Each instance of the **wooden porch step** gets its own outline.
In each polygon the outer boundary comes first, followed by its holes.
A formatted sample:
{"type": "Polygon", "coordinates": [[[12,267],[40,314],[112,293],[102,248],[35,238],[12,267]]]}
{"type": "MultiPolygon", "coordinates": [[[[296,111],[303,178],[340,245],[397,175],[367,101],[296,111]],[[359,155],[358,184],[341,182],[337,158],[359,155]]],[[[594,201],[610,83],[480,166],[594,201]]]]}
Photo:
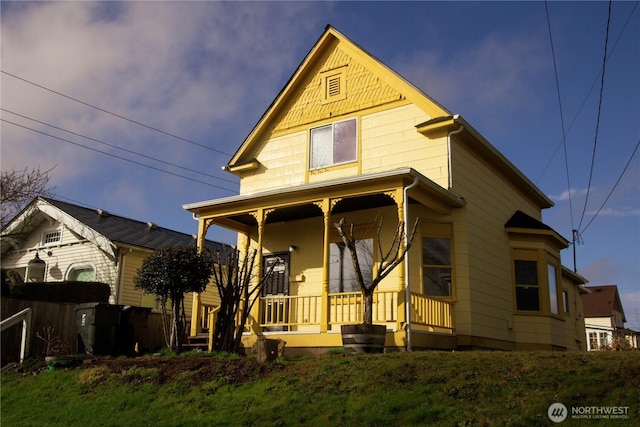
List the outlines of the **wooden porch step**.
{"type": "Polygon", "coordinates": [[[208,346],[209,338],[207,333],[203,334],[201,333],[194,336],[187,337],[187,342],[183,346],[184,348],[189,349],[198,349],[206,351],[208,350],[208,346]]]}

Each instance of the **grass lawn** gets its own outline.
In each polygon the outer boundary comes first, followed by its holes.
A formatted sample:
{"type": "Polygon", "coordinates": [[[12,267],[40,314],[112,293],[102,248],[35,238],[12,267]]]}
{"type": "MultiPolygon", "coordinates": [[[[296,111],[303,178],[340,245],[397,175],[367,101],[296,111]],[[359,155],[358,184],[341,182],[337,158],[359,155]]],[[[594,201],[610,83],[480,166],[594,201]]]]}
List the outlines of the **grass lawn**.
{"type": "Polygon", "coordinates": [[[105,360],[73,369],[32,373],[3,372],[1,380],[1,426],[299,426],[513,425],[517,426],[554,425],[546,414],[550,405],[558,401],[567,407],[569,416],[561,425],[613,425],[617,426],[640,425],[640,352],[556,353],[534,352],[417,352],[343,357],[339,356],[278,361],[268,366],[258,365],[254,359],[205,355],[164,356],[105,360]],[[626,412],[626,418],[572,419],[572,409],[595,411],[592,407],[626,412]]]}

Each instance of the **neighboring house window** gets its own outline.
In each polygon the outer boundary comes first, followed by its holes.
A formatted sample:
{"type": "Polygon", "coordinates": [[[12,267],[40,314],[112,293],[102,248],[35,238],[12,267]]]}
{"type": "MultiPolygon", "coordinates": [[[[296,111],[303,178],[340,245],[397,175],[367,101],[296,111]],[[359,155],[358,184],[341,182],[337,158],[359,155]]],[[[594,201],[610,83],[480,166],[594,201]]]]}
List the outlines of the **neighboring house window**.
{"type": "Polygon", "coordinates": [[[589,332],[589,350],[597,350],[598,348],[598,337],[597,332],[589,332]]]}
{"type": "Polygon", "coordinates": [[[91,264],[83,263],[81,264],[75,264],[70,267],[67,273],[67,281],[95,281],[95,268],[91,264]]]}
{"type": "Polygon", "coordinates": [[[609,347],[610,344],[609,339],[609,334],[606,332],[600,332],[599,335],[599,348],[605,348],[609,347]]]}
{"type": "MultiPolygon", "coordinates": [[[[330,280],[330,293],[355,292],[359,292],[360,288],[357,281],[350,251],[345,246],[343,242],[330,243],[330,264],[329,268],[330,280]]],[[[372,279],[373,265],[373,238],[358,240],[356,243],[356,251],[363,278],[366,283],[371,283],[372,279]]]]}
{"type": "Polygon", "coordinates": [[[422,242],[422,252],[423,290],[425,295],[434,296],[441,296],[448,297],[452,296],[452,272],[451,239],[442,237],[423,237],[422,242]]]}
{"type": "Polygon", "coordinates": [[[344,121],[338,122],[312,129],[310,132],[310,169],[317,169],[331,166],[355,161],[357,158],[357,119],[351,119],[344,121]]]}
{"type": "Polygon", "coordinates": [[[556,274],[557,270],[555,266],[549,263],[547,267],[548,271],[548,281],[549,287],[550,305],[550,309],[551,313],[555,314],[559,314],[558,290],[557,283],[557,278],[556,274]]]}
{"type": "Polygon", "coordinates": [[[537,261],[516,259],[514,262],[516,294],[516,308],[520,311],[540,311],[540,290],[538,278],[537,261]]]}
{"type": "Polygon", "coordinates": [[[42,234],[41,244],[45,246],[54,245],[60,243],[61,241],[62,230],[60,229],[56,229],[58,230],[47,231],[42,234]]]}

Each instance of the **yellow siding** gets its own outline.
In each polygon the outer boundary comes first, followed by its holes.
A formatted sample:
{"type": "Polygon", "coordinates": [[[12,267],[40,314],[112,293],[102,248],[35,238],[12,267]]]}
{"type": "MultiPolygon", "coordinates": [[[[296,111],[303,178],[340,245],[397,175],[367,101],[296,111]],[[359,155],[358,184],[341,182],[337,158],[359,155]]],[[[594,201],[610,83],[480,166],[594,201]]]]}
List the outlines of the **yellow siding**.
{"type": "Polygon", "coordinates": [[[417,132],[415,126],[431,118],[414,105],[411,104],[386,110],[363,116],[361,125],[362,157],[362,174],[389,170],[402,167],[411,167],[417,170],[444,188],[448,187],[448,162],[446,138],[431,140],[426,138],[417,132]]]}
{"type": "Polygon", "coordinates": [[[287,187],[304,183],[307,164],[307,130],[285,135],[269,140],[257,155],[257,160],[262,164],[257,173],[248,175],[241,180],[240,194],[248,194],[271,189],[287,187]]]}
{"type": "MultiPolygon", "coordinates": [[[[455,214],[460,217],[457,223],[462,228],[463,242],[456,241],[458,250],[461,243],[465,245],[464,253],[457,257],[457,267],[463,266],[463,271],[457,270],[457,280],[458,300],[456,305],[457,327],[458,333],[475,336],[484,336],[502,340],[538,339],[533,336],[518,337],[516,328],[511,329],[514,324],[513,287],[511,275],[511,258],[508,238],[505,231],[504,225],[518,209],[535,218],[540,219],[539,209],[510,183],[454,136],[453,150],[453,191],[465,198],[467,205],[463,213],[459,212],[455,214]]],[[[542,320],[521,319],[518,323],[523,329],[527,329],[542,320]]],[[[530,342],[550,342],[550,330],[547,325],[544,334],[545,339],[530,342]]],[[[536,336],[543,332],[530,332],[536,336]]]]}
{"type": "Polygon", "coordinates": [[[275,127],[275,132],[333,117],[337,117],[342,115],[374,106],[395,101],[401,98],[401,94],[395,89],[385,82],[382,76],[375,74],[357,61],[340,47],[336,45],[327,55],[320,68],[316,69],[312,76],[306,80],[304,88],[299,92],[296,98],[284,113],[275,127]],[[323,103],[321,79],[320,73],[345,66],[347,99],[328,103],[323,103]]]}
{"type": "Polygon", "coordinates": [[[121,276],[120,292],[118,304],[140,306],[155,307],[149,301],[145,301],[142,290],[135,289],[134,279],[137,275],[137,271],[141,267],[144,260],[150,253],[136,250],[129,252],[125,252],[123,256],[121,268],[122,269],[121,276]]]}

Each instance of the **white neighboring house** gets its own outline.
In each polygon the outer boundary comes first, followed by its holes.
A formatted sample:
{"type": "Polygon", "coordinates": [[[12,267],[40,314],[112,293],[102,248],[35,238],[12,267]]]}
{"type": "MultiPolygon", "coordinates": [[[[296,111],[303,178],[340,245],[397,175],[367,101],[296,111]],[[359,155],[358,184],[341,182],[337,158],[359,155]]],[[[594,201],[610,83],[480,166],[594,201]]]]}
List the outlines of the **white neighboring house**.
{"type": "MultiPolygon", "coordinates": [[[[196,245],[195,236],[160,227],[153,223],[134,220],[112,214],[102,209],[95,210],[49,198],[37,197],[3,229],[0,266],[8,272],[9,278],[19,275],[23,281],[95,281],[109,284],[111,288],[109,303],[136,306],[158,308],[156,296],[146,294],[134,288],[134,279],[145,258],[159,247],[174,245],[196,245]]],[[[217,292],[207,292],[202,294],[208,303],[216,304],[217,292]]],[[[205,245],[213,251],[223,248],[222,244],[208,240],[205,245]]],[[[185,311],[190,315],[192,298],[188,295],[185,299],[185,311]]]]}
{"type": "Polygon", "coordinates": [[[602,286],[590,286],[585,288],[590,292],[582,295],[585,318],[585,326],[587,341],[587,350],[592,351],[613,348],[615,338],[626,340],[630,348],[639,349],[638,343],[640,332],[627,329],[624,326],[626,319],[624,311],[616,285],[604,285],[602,286]]]}

